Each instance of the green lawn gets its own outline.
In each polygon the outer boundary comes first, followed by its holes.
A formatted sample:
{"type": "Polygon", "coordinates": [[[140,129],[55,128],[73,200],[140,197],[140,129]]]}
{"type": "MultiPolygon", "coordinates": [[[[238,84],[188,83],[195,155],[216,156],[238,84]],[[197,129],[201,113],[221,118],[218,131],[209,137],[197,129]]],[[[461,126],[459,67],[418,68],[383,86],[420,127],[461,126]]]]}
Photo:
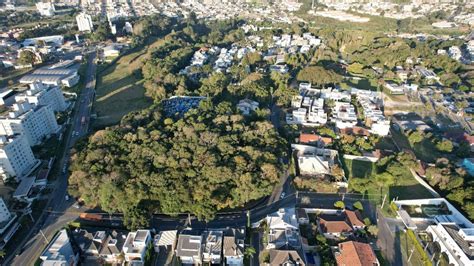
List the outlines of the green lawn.
{"type": "Polygon", "coordinates": [[[141,50],[135,52],[120,57],[115,63],[99,68],[97,80],[95,111],[97,115],[94,125],[96,127],[102,127],[112,125],[118,123],[122,117],[132,111],[140,110],[149,106],[152,104],[152,100],[145,96],[145,90],[143,86],[143,80],[133,75],[133,71],[141,68],[142,62],[148,55],[141,50]]]}
{"type": "Polygon", "coordinates": [[[403,255],[407,260],[411,253],[412,255],[409,264],[415,266],[421,265],[425,265],[422,259],[422,255],[419,252],[415,247],[412,241],[405,232],[401,231],[397,231],[395,236],[400,238],[400,248],[403,255]],[[413,255],[412,253],[412,249],[413,251],[413,255]]]}
{"type": "Polygon", "coordinates": [[[443,155],[437,150],[435,146],[429,139],[424,139],[421,143],[417,143],[412,146],[410,144],[407,137],[401,132],[396,130],[391,131],[393,138],[401,149],[406,149],[411,150],[415,153],[416,157],[425,162],[430,163],[435,162],[437,158],[443,157],[443,155]]]}
{"type": "Polygon", "coordinates": [[[342,88],[346,89],[350,87],[354,87],[360,89],[366,90],[377,91],[378,87],[377,82],[377,80],[373,79],[361,78],[360,80],[356,79],[348,79],[344,81],[341,85],[342,88]]]}
{"type": "Polygon", "coordinates": [[[376,172],[376,167],[374,163],[367,161],[355,160],[343,159],[345,172],[348,174],[348,178],[356,177],[359,178],[367,178],[375,174],[376,172]]]}

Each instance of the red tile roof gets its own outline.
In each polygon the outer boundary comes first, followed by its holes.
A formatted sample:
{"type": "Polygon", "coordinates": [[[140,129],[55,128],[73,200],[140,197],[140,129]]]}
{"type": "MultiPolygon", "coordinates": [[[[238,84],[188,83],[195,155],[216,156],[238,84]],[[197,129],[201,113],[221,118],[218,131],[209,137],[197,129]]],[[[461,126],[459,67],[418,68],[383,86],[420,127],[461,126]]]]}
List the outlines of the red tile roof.
{"type": "Polygon", "coordinates": [[[349,242],[344,242],[339,244],[339,252],[336,256],[337,265],[342,266],[369,266],[378,265],[378,261],[374,252],[369,244],[352,241],[347,241],[349,242]]]}
{"type": "Polygon", "coordinates": [[[323,219],[325,218],[320,218],[320,222],[321,228],[324,233],[341,233],[352,232],[353,230],[351,226],[345,221],[343,220],[338,220],[334,221],[323,219]]]}
{"type": "Polygon", "coordinates": [[[340,129],[340,132],[344,134],[353,135],[366,136],[370,136],[370,134],[369,130],[361,127],[353,126],[355,127],[350,128],[346,128],[340,129]]]}
{"type": "Polygon", "coordinates": [[[322,142],[326,145],[331,144],[332,142],[332,138],[328,137],[323,137],[316,134],[307,134],[303,133],[300,135],[299,142],[302,143],[309,143],[321,141],[322,142]]]}
{"type": "Polygon", "coordinates": [[[346,215],[349,222],[353,227],[355,226],[360,227],[364,227],[365,225],[361,218],[359,211],[357,211],[345,210],[346,215]]]}

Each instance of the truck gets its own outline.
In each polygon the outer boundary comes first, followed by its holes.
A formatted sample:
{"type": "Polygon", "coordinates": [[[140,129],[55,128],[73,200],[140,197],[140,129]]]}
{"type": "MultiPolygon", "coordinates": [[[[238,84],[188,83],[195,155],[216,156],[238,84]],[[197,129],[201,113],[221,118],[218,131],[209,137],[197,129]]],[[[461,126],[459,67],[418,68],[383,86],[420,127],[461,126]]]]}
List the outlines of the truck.
{"type": "Polygon", "coordinates": [[[81,213],[79,217],[84,220],[95,221],[100,221],[102,220],[102,216],[101,214],[87,213],[81,213]]]}

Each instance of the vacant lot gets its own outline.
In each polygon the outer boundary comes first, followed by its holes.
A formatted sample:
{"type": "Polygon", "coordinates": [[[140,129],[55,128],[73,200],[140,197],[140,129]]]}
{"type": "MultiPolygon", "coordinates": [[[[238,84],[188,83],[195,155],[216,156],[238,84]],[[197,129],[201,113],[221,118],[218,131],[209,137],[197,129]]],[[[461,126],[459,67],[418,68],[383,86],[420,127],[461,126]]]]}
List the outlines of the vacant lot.
{"type": "Polygon", "coordinates": [[[348,178],[356,177],[361,178],[366,178],[370,177],[376,173],[376,168],[375,164],[369,161],[355,160],[343,159],[344,161],[344,167],[347,174],[348,172],[348,178]]]}
{"type": "Polygon", "coordinates": [[[143,61],[149,56],[154,47],[160,46],[163,42],[159,40],[139,50],[120,57],[117,61],[107,66],[99,67],[97,79],[95,111],[97,116],[94,126],[98,128],[115,124],[119,122],[123,116],[130,112],[146,108],[152,104],[152,100],[145,96],[145,90],[143,86],[143,80],[135,75],[134,71],[141,69],[143,61]]]}

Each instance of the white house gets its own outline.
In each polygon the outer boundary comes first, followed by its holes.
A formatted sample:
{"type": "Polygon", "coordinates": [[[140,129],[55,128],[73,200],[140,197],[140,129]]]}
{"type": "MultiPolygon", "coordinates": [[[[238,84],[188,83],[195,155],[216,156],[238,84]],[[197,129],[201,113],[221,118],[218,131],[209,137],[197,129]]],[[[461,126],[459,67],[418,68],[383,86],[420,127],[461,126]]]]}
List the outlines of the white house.
{"type": "Polygon", "coordinates": [[[41,255],[40,258],[43,262],[42,261],[42,265],[64,265],[75,266],[78,264],[79,254],[76,253],[73,248],[67,232],[65,229],[62,229],[50,243],[41,255]]]}
{"type": "Polygon", "coordinates": [[[162,231],[155,235],[153,243],[155,252],[159,253],[162,249],[167,250],[174,250],[176,244],[177,236],[177,230],[171,230],[167,231],[162,231]]]}
{"type": "Polygon", "coordinates": [[[0,136],[0,173],[4,180],[14,176],[18,180],[28,175],[40,162],[35,158],[31,149],[25,137],[21,135],[9,136],[11,137],[4,136],[0,136]]]}
{"type": "Polygon", "coordinates": [[[151,232],[148,230],[138,230],[135,232],[130,232],[127,237],[125,241],[124,245],[122,249],[123,253],[124,253],[125,261],[129,263],[144,263],[145,255],[147,247],[151,242],[151,232]]]}
{"type": "Polygon", "coordinates": [[[179,236],[178,240],[178,244],[176,250],[176,255],[180,260],[182,264],[200,265],[202,262],[202,249],[203,239],[201,234],[196,234],[195,232],[187,231],[183,231],[179,236]]]}
{"type": "Polygon", "coordinates": [[[294,208],[289,208],[283,209],[282,207],[278,212],[270,214],[266,217],[266,221],[269,228],[268,240],[267,249],[277,249],[283,246],[288,245],[294,248],[300,248],[301,244],[299,232],[299,227],[294,208]]]}
{"type": "Polygon", "coordinates": [[[16,217],[16,214],[12,214],[9,210],[4,201],[3,198],[0,197],[0,234],[3,234],[9,227],[12,223],[16,217]]]}
{"type": "Polygon", "coordinates": [[[243,99],[242,101],[241,99],[237,105],[237,107],[244,115],[248,115],[252,112],[259,108],[259,103],[255,101],[253,101],[249,99],[243,99]]]}

